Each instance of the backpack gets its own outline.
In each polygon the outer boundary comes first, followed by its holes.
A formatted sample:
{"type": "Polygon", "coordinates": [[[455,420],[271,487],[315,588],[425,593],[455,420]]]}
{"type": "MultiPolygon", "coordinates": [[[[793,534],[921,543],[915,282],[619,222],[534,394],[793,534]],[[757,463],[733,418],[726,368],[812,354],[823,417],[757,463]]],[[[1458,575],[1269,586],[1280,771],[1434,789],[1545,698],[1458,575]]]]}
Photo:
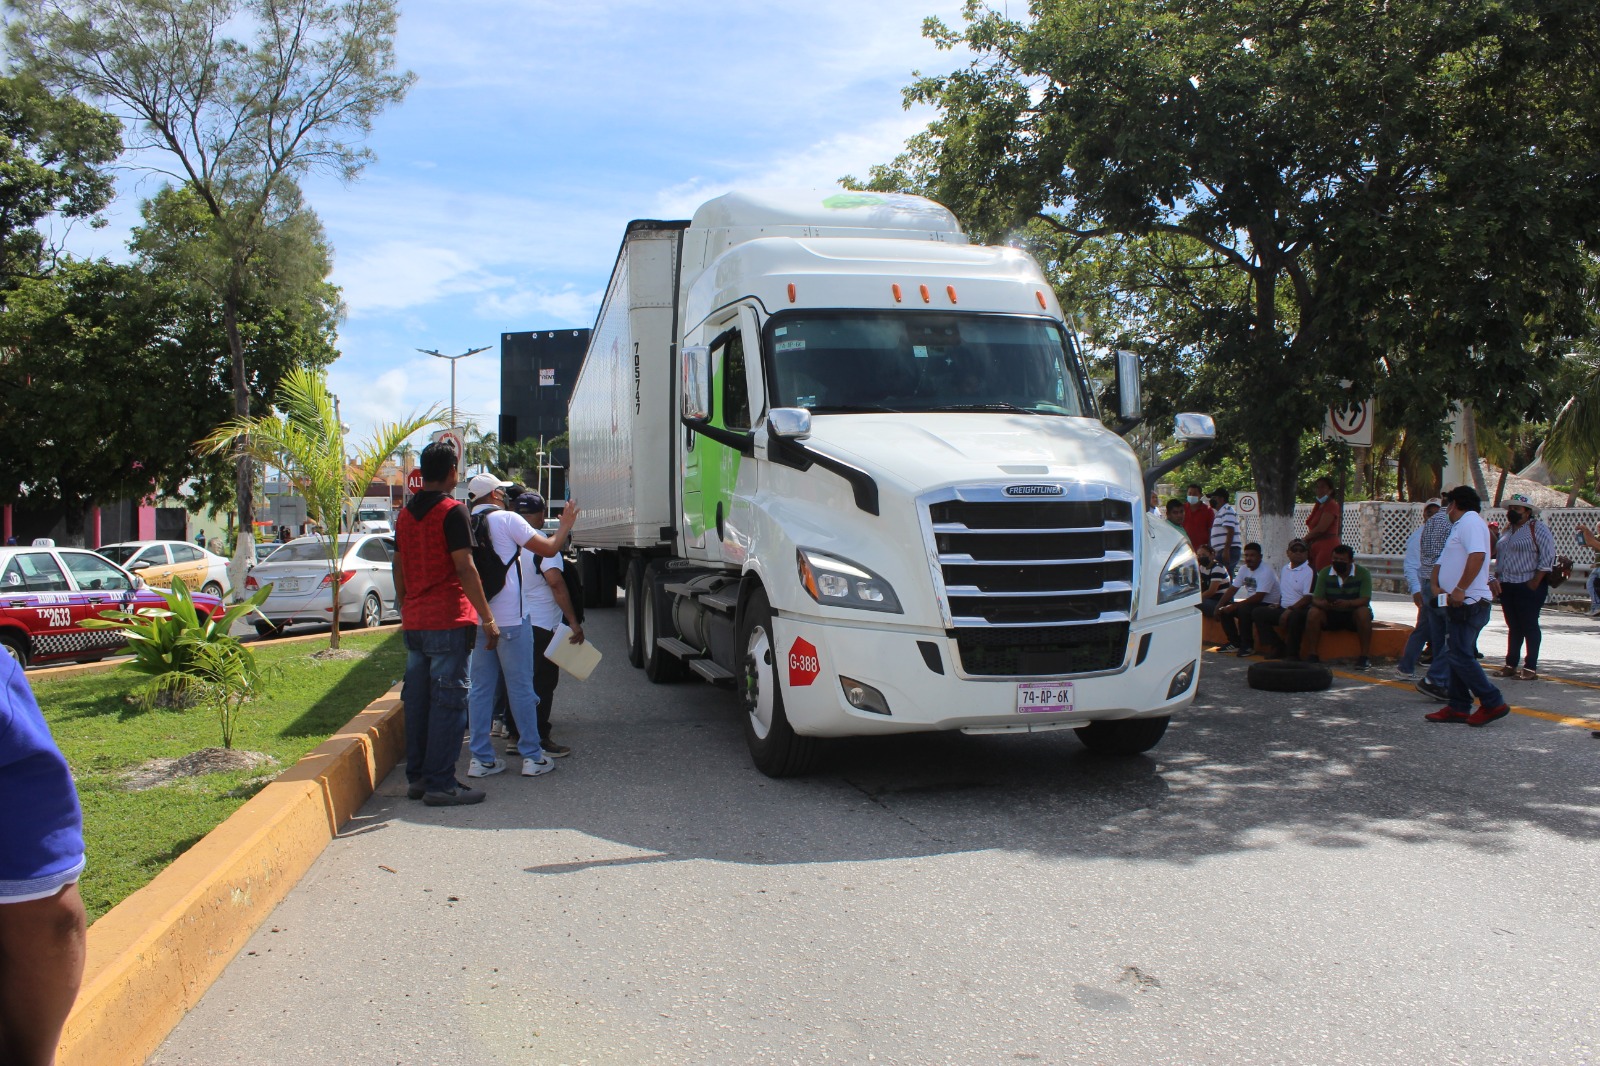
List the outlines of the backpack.
{"type": "Polygon", "coordinates": [[[1568,556],[1560,555],[1557,559],[1546,580],[1546,584],[1551,590],[1559,587],[1572,576],[1573,562],[1568,556]]]}
{"type": "Polygon", "coordinates": [[[493,549],[488,520],[494,510],[486,510],[472,517],[470,528],[472,536],[472,556],[487,599],[492,599],[505,588],[508,572],[518,559],[521,549],[519,545],[509,560],[501,560],[493,549]]]}
{"type": "MultiPolygon", "coordinates": [[[[560,569],[575,615],[575,620],[581,625],[584,620],[584,604],[582,580],[575,565],[565,565],[560,569]]],[[[536,569],[542,576],[544,569],[544,557],[535,556],[536,569]]]]}

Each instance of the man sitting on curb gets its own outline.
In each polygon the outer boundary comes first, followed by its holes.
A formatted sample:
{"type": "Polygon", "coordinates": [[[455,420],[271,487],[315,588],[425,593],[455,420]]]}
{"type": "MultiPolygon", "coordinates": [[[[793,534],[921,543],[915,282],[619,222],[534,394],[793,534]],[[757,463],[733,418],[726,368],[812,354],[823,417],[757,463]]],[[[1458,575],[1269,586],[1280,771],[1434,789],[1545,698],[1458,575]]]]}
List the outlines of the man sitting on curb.
{"type": "Polygon", "coordinates": [[[1276,607],[1279,593],[1277,579],[1271,566],[1263,563],[1260,543],[1252,542],[1244,546],[1241,565],[1228,588],[1224,592],[1214,615],[1223,630],[1227,642],[1217,650],[1222,652],[1235,651],[1240,658],[1253,654],[1254,617],[1258,612],[1276,607]]]}
{"type": "Polygon", "coordinates": [[[1342,544],[1334,547],[1331,566],[1318,573],[1312,595],[1312,603],[1307,620],[1304,648],[1309,649],[1306,661],[1319,662],[1320,637],[1324,629],[1357,632],[1360,648],[1356,669],[1369,670],[1373,614],[1371,608],[1372,577],[1369,571],[1354,562],[1354,552],[1350,546],[1342,544]]]}
{"type": "Polygon", "coordinates": [[[1257,645],[1268,658],[1299,659],[1303,636],[1311,604],[1315,572],[1309,564],[1309,552],[1306,540],[1296,539],[1289,544],[1286,552],[1288,559],[1278,575],[1279,607],[1256,612],[1257,645]],[[1288,642],[1279,642],[1276,629],[1281,622],[1288,642]]]}
{"type": "Polygon", "coordinates": [[[1223,596],[1231,581],[1231,576],[1227,568],[1215,555],[1209,546],[1202,546],[1196,553],[1201,576],[1202,598],[1200,606],[1202,613],[1205,617],[1215,617],[1218,608],[1223,601],[1223,596]]]}

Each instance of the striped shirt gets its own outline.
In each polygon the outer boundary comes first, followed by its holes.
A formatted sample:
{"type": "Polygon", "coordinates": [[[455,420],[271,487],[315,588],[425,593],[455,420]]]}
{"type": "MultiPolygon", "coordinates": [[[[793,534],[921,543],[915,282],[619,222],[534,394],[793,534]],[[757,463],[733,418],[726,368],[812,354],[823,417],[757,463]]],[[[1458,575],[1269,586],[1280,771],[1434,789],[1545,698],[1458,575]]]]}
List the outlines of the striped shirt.
{"type": "Polygon", "coordinates": [[[1422,528],[1422,538],[1420,544],[1420,560],[1421,572],[1424,577],[1429,577],[1439,559],[1452,528],[1447,509],[1441,509],[1425,522],[1422,528]]]}
{"type": "Polygon", "coordinates": [[[1237,549],[1242,547],[1240,524],[1235,508],[1225,501],[1215,512],[1210,531],[1210,544],[1214,552],[1223,553],[1228,543],[1228,530],[1233,532],[1233,547],[1237,549]]]}
{"type": "Polygon", "coordinates": [[[1556,560],[1554,538],[1546,524],[1530,518],[1499,537],[1495,566],[1495,576],[1503,584],[1525,583],[1541,572],[1549,573],[1556,560]]]}

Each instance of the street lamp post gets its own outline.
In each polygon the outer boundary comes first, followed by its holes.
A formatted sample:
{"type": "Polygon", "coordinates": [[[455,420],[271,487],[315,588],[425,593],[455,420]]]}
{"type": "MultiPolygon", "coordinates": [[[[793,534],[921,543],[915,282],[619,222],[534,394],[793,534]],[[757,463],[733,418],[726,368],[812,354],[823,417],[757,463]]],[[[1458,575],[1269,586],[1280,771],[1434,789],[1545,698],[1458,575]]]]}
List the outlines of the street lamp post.
{"type": "Polygon", "coordinates": [[[451,372],[451,422],[450,429],[457,430],[456,387],[456,363],[460,360],[487,350],[489,346],[485,346],[464,352],[458,355],[445,355],[437,350],[415,349],[421,353],[444,359],[449,360],[451,372]]]}

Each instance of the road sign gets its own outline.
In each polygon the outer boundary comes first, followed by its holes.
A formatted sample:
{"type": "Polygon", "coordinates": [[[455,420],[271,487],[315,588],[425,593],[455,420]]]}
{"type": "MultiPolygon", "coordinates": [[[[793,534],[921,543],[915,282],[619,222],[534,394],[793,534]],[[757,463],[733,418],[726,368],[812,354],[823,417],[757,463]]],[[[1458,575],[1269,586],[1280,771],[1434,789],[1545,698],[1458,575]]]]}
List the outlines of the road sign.
{"type": "Polygon", "coordinates": [[[1369,399],[1361,402],[1354,402],[1330,407],[1325,420],[1324,435],[1329,439],[1354,446],[1367,447],[1372,446],[1375,409],[1375,400],[1369,399]]]}
{"type": "Polygon", "coordinates": [[[1256,492],[1240,492],[1237,497],[1235,504],[1235,509],[1239,516],[1243,517],[1257,514],[1259,510],[1259,498],[1256,492]]]}
{"type": "Polygon", "coordinates": [[[420,468],[414,468],[408,474],[406,480],[406,489],[409,494],[414,495],[422,490],[423,484],[423,478],[420,468]]]}
{"type": "Polygon", "coordinates": [[[435,431],[431,436],[431,440],[436,443],[443,441],[449,443],[457,455],[458,459],[458,474],[464,479],[466,470],[465,445],[464,436],[461,430],[452,428],[435,431]]]}

